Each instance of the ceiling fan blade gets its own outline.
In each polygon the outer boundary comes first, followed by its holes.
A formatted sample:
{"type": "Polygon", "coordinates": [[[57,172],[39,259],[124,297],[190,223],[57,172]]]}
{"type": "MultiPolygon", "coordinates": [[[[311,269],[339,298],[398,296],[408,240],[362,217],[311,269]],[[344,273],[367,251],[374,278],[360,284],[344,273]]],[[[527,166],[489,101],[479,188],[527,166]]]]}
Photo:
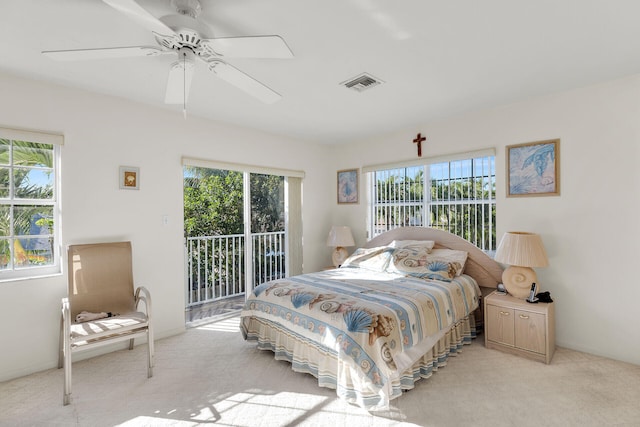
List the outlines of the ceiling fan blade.
{"type": "Polygon", "coordinates": [[[274,35],[270,36],[259,36],[231,37],[208,39],[201,40],[201,45],[212,54],[219,56],[233,58],[292,58],[293,54],[285,42],[280,36],[274,35]]]}
{"type": "Polygon", "coordinates": [[[60,61],[68,61],[91,60],[133,57],[148,56],[156,56],[164,54],[175,54],[175,51],[167,51],[149,46],[134,46],[132,47],[98,48],[92,49],[59,50],[53,51],[43,51],[42,54],[52,59],[60,61]]]}
{"type": "Polygon", "coordinates": [[[256,98],[267,104],[271,104],[276,102],[281,99],[281,95],[277,93],[260,82],[234,67],[221,61],[213,61],[209,63],[209,70],[216,74],[221,79],[235,86],[256,98]]]}
{"type": "Polygon", "coordinates": [[[103,2],[115,9],[127,15],[131,19],[143,27],[153,32],[163,35],[167,35],[176,34],[173,30],[151,14],[145,9],[140,6],[135,0],[103,0],[103,2]]]}
{"type": "Polygon", "coordinates": [[[180,52],[180,56],[178,60],[172,64],[169,72],[165,97],[165,104],[183,104],[185,107],[188,100],[189,93],[194,71],[195,65],[193,56],[182,52],[180,52]]]}

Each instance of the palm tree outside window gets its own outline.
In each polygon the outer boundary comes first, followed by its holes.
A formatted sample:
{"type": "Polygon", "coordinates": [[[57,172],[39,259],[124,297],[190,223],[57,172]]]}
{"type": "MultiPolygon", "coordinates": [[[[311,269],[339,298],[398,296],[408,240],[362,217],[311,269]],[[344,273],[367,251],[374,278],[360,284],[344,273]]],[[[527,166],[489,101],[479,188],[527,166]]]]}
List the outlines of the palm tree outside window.
{"type": "Polygon", "coordinates": [[[7,133],[12,136],[21,131],[0,130],[0,280],[36,276],[59,272],[59,256],[57,246],[57,193],[56,195],[58,145],[3,137],[7,133]]]}

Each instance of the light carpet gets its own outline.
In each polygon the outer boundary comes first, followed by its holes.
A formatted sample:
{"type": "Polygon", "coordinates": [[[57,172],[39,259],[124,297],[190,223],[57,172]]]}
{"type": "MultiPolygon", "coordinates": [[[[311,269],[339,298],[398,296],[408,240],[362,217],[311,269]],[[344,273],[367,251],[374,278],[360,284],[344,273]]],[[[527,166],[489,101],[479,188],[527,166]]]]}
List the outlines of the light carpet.
{"type": "Polygon", "coordinates": [[[372,414],[338,399],[334,390],[319,387],[312,376],[293,372],[289,363],[274,360],[272,352],[256,350],[256,345],[242,340],[237,315],[188,329],[186,333],[157,341],[154,377],[146,379],[145,345],[137,346],[132,351],[122,350],[74,363],[72,403],[68,406],[62,406],[63,370],[52,369],[0,384],[0,425],[9,426],[312,426],[640,426],[640,366],[625,363],[561,348],[557,349],[551,364],[547,365],[485,348],[481,336],[429,379],[420,381],[415,389],[392,401],[390,410],[372,414]]]}

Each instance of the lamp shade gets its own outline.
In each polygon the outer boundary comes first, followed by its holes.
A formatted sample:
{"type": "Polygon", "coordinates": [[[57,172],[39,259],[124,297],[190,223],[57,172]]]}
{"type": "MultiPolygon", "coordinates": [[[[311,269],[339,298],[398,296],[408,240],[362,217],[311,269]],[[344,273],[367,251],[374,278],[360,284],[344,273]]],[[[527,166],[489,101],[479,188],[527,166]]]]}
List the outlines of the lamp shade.
{"type": "Polygon", "coordinates": [[[548,267],[548,261],[547,255],[541,239],[538,234],[525,232],[508,232],[504,234],[495,254],[495,260],[502,263],[514,266],[531,267],[548,267]]]}
{"type": "Polygon", "coordinates": [[[537,282],[537,276],[532,267],[544,267],[548,266],[548,261],[546,252],[539,235],[533,233],[523,232],[506,232],[499,245],[494,259],[498,262],[510,265],[504,271],[502,275],[503,283],[509,293],[514,297],[523,299],[527,297],[533,287],[532,285],[537,282]]]}
{"type": "Polygon", "coordinates": [[[346,226],[332,226],[327,239],[327,246],[334,247],[345,247],[354,246],[355,244],[350,228],[346,226]]]}
{"type": "Polygon", "coordinates": [[[346,226],[333,226],[330,231],[327,240],[327,246],[333,247],[335,248],[332,255],[332,259],[334,267],[339,267],[348,258],[348,253],[345,248],[347,246],[354,246],[355,244],[350,228],[346,226]]]}

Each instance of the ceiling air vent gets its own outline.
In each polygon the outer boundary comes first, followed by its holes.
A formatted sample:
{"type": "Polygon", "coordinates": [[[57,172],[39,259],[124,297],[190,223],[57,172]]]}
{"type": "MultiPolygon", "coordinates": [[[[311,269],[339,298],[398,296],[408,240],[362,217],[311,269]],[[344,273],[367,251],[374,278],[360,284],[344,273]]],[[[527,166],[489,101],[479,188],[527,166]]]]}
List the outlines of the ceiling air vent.
{"type": "Polygon", "coordinates": [[[367,73],[363,73],[359,75],[340,84],[350,89],[360,92],[378,85],[385,82],[367,73]]]}

